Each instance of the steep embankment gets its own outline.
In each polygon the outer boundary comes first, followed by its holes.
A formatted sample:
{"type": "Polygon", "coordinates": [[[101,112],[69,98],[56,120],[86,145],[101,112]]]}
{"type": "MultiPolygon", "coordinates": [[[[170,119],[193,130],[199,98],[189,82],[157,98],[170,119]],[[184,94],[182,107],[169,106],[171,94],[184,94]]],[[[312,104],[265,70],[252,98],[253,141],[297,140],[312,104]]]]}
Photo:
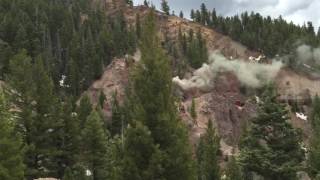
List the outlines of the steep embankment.
{"type": "MultiPolygon", "coordinates": [[[[241,91],[241,84],[236,76],[231,73],[221,73],[215,80],[215,87],[209,91],[203,92],[197,89],[190,91],[179,91],[178,93],[181,97],[181,102],[177,105],[182,119],[189,127],[191,141],[195,143],[200,136],[205,130],[206,124],[208,120],[212,120],[219,134],[222,138],[221,145],[225,155],[231,154],[235,150],[231,147],[236,145],[239,139],[243,127],[251,117],[255,115],[257,104],[257,97],[244,95],[241,91]],[[191,117],[189,112],[192,98],[195,98],[197,117],[194,121],[191,117]]],[[[178,33],[180,27],[183,33],[187,33],[191,29],[195,32],[200,29],[203,36],[206,40],[209,52],[219,51],[229,59],[241,59],[248,61],[253,58],[261,55],[257,52],[253,51],[225,36],[211,29],[185,19],[182,19],[175,16],[167,16],[157,11],[157,16],[159,24],[159,35],[163,39],[166,34],[167,41],[174,42],[178,41],[178,33]]],[[[134,59],[134,62],[139,60],[139,53],[134,57],[120,58],[116,58],[106,69],[100,80],[94,82],[87,92],[90,96],[93,102],[97,102],[98,98],[98,92],[103,91],[107,97],[104,109],[106,116],[110,117],[112,93],[117,90],[118,99],[123,100],[124,96],[124,89],[128,81],[129,70],[134,65],[127,63],[129,59],[134,59]]],[[[309,110],[307,102],[311,95],[320,94],[320,81],[315,79],[311,79],[304,75],[299,74],[287,68],[283,68],[276,77],[276,84],[283,101],[289,101],[293,96],[293,99],[302,98],[299,102],[307,113],[309,110]],[[307,91],[311,92],[309,96],[304,95],[307,91]]],[[[142,6],[130,8],[122,4],[113,4],[108,6],[109,10],[109,15],[116,14],[118,7],[123,11],[127,20],[131,25],[135,25],[136,14],[140,14],[141,20],[148,13],[149,8],[142,6]]],[[[293,124],[297,127],[304,129],[305,140],[307,139],[310,131],[309,122],[298,117],[292,113],[291,115],[293,124]]]]}

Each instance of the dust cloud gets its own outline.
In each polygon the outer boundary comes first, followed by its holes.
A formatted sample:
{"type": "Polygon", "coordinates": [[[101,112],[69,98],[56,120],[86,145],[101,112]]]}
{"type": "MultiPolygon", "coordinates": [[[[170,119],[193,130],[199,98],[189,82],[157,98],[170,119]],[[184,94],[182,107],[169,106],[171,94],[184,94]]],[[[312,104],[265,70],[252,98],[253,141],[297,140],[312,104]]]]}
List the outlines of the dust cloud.
{"type": "Polygon", "coordinates": [[[184,90],[187,90],[195,88],[203,90],[211,90],[214,86],[214,81],[218,74],[224,72],[233,72],[237,76],[239,80],[244,86],[254,88],[258,88],[271,81],[275,78],[277,74],[283,65],[282,61],[273,61],[272,64],[262,64],[251,62],[246,61],[239,59],[229,60],[219,53],[214,53],[209,57],[209,61],[207,64],[203,64],[201,68],[198,69],[194,72],[192,77],[188,79],[181,79],[178,77],[173,78],[173,82],[179,86],[184,90]]]}

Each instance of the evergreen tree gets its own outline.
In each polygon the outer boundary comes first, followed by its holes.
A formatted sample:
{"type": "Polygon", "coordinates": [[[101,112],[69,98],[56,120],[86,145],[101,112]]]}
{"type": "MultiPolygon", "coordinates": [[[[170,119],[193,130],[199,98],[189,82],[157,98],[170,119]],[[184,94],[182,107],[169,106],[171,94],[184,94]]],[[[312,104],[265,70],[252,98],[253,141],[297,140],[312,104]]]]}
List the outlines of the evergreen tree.
{"type": "MultiPolygon", "coordinates": [[[[82,177],[83,166],[78,153],[82,147],[80,143],[79,131],[84,128],[86,120],[92,109],[89,99],[85,97],[81,99],[80,105],[77,109],[77,113],[74,112],[74,103],[79,99],[79,95],[90,85],[93,79],[101,75],[103,66],[108,64],[113,56],[122,55],[128,51],[133,53],[136,43],[136,36],[134,30],[128,30],[124,17],[120,13],[119,17],[107,22],[106,17],[101,8],[96,8],[99,3],[86,0],[77,1],[71,0],[64,1],[34,0],[26,3],[22,0],[10,1],[0,1],[0,19],[3,19],[0,28],[0,76],[6,79],[12,94],[13,103],[19,111],[17,112],[18,118],[16,127],[18,132],[22,135],[25,153],[24,160],[26,167],[24,176],[28,179],[50,176],[62,179],[66,167],[70,167],[76,180],[82,177]],[[60,86],[59,82],[65,76],[64,84],[60,86]],[[67,101],[64,96],[72,97],[67,101]]],[[[131,0],[127,3],[131,4],[131,0]]]]}
{"type": "Polygon", "coordinates": [[[313,107],[312,114],[310,118],[312,123],[312,135],[310,143],[310,147],[308,160],[308,164],[309,174],[312,176],[310,177],[315,177],[316,175],[320,175],[320,131],[319,133],[320,127],[320,100],[319,96],[316,96],[313,102],[313,107]]]}
{"type": "Polygon", "coordinates": [[[110,170],[110,163],[108,157],[109,153],[108,148],[108,135],[103,128],[103,123],[101,118],[97,112],[93,110],[88,117],[83,130],[82,134],[83,146],[82,144],[83,150],[83,154],[84,162],[88,169],[92,172],[92,176],[94,180],[103,180],[108,179],[110,170]]]}
{"type": "Polygon", "coordinates": [[[60,157],[62,153],[60,149],[61,148],[60,143],[62,131],[61,131],[63,124],[60,114],[61,111],[58,98],[54,92],[54,86],[52,80],[49,76],[44,66],[44,62],[42,58],[38,57],[35,61],[36,61],[33,68],[33,79],[35,83],[35,91],[33,97],[33,102],[34,104],[33,109],[35,113],[35,117],[33,119],[33,127],[35,131],[31,132],[30,137],[31,141],[31,145],[35,145],[34,151],[31,149],[29,156],[33,156],[32,161],[36,163],[36,166],[39,170],[38,175],[44,176],[59,177],[59,175],[62,170],[60,166],[60,157]]]}
{"type": "Polygon", "coordinates": [[[67,65],[67,69],[66,78],[64,84],[67,90],[66,91],[70,94],[76,97],[78,97],[80,94],[79,73],[78,65],[72,60],[74,59],[70,59],[70,60],[67,65]]]}
{"type": "Polygon", "coordinates": [[[62,179],[63,180],[75,180],[74,176],[71,169],[68,167],[65,169],[64,175],[62,179]]]}
{"type": "Polygon", "coordinates": [[[211,20],[212,22],[211,24],[214,28],[217,24],[217,19],[218,19],[216,14],[216,10],[214,8],[211,13],[211,20]]]}
{"type": "Polygon", "coordinates": [[[116,135],[117,133],[118,135],[123,132],[121,131],[123,130],[125,125],[123,119],[120,105],[119,104],[117,97],[117,93],[116,91],[113,95],[112,100],[112,106],[111,104],[112,112],[111,126],[110,131],[112,136],[116,135]]]}
{"type": "Polygon", "coordinates": [[[32,173],[28,172],[36,172],[31,170],[35,165],[33,159],[28,157],[28,148],[35,147],[32,144],[32,135],[36,129],[33,124],[34,120],[32,114],[33,108],[31,104],[33,100],[32,93],[35,89],[34,82],[32,78],[32,69],[31,58],[27,56],[25,49],[18,54],[13,57],[10,61],[10,67],[11,75],[9,81],[9,85],[16,91],[12,95],[18,98],[13,99],[13,103],[22,110],[19,114],[20,118],[18,124],[20,125],[17,132],[20,132],[27,147],[26,153],[24,159],[24,161],[27,166],[25,175],[27,176],[32,173]]]}
{"type": "Polygon", "coordinates": [[[203,180],[219,180],[220,176],[218,158],[219,147],[220,139],[217,137],[214,129],[211,120],[209,120],[206,132],[200,139],[199,146],[198,144],[197,151],[197,155],[198,175],[198,179],[203,180]]]}
{"type": "Polygon", "coordinates": [[[201,23],[204,25],[206,25],[208,21],[209,16],[208,15],[208,11],[205,4],[203,2],[201,5],[201,23]]]}
{"type": "Polygon", "coordinates": [[[161,9],[166,15],[170,15],[170,8],[168,4],[167,0],[162,0],[161,5],[161,9]]]}
{"type": "Polygon", "coordinates": [[[192,99],[191,107],[190,112],[191,116],[195,121],[197,117],[197,116],[195,104],[195,101],[193,97],[192,99]]]}
{"type": "Polygon", "coordinates": [[[8,110],[10,109],[9,104],[4,95],[1,89],[0,90],[0,147],[0,179],[13,180],[19,180],[24,179],[24,169],[25,167],[23,163],[22,139],[20,135],[15,130],[16,123],[16,119],[12,113],[8,110]]]}
{"type": "Polygon", "coordinates": [[[180,18],[184,18],[184,15],[182,11],[180,11],[179,16],[180,18]]]}
{"type": "Polygon", "coordinates": [[[93,57],[92,64],[93,62],[92,67],[93,72],[94,70],[93,77],[95,79],[99,79],[102,74],[103,70],[103,63],[102,59],[97,55],[99,54],[95,54],[93,57]]]}
{"type": "Polygon", "coordinates": [[[149,2],[146,0],[144,0],[144,6],[149,7],[149,2]]]}
{"type": "Polygon", "coordinates": [[[136,35],[139,40],[141,36],[141,23],[139,12],[136,16],[136,35]]]}
{"type": "Polygon", "coordinates": [[[140,63],[134,73],[133,78],[132,97],[134,105],[132,119],[142,121],[149,129],[155,144],[160,144],[160,150],[164,155],[165,158],[163,166],[165,179],[183,179],[185,180],[194,178],[193,163],[191,157],[191,153],[186,129],[178,120],[176,109],[173,100],[171,85],[171,75],[169,61],[160,47],[159,39],[156,35],[156,24],[153,10],[147,17],[144,25],[141,49],[141,53],[142,57],[140,63]]]}
{"type": "Polygon", "coordinates": [[[99,100],[99,104],[101,108],[104,108],[105,100],[106,102],[106,97],[103,91],[100,91],[99,100]]]}
{"type": "Polygon", "coordinates": [[[195,15],[195,21],[199,23],[201,23],[202,18],[201,13],[199,10],[196,10],[195,15]]]}
{"type": "Polygon", "coordinates": [[[206,46],[206,42],[202,37],[201,31],[199,30],[196,35],[196,38],[194,38],[193,31],[190,31],[189,34],[189,42],[187,50],[187,57],[191,66],[191,67],[196,68],[196,69],[201,67],[203,63],[207,61],[208,57],[208,51],[206,46]]]}
{"type": "Polygon", "coordinates": [[[80,122],[80,128],[82,129],[87,119],[87,118],[91,112],[92,110],[92,105],[89,97],[87,96],[89,95],[85,95],[81,98],[80,103],[80,104],[77,110],[78,117],[80,122]]]}
{"type": "Polygon", "coordinates": [[[187,49],[187,39],[185,34],[183,33],[182,32],[181,26],[180,28],[179,26],[178,38],[181,50],[182,50],[183,55],[186,55],[187,49]]]}
{"type": "Polygon", "coordinates": [[[124,158],[125,160],[124,154],[125,148],[124,150],[125,145],[125,141],[124,136],[122,137],[118,136],[114,136],[114,137],[109,139],[108,144],[108,162],[109,166],[108,170],[109,176],[108,174],[109,179],[120,180],[124,179],[123,178],[124,171],[124,167],[128,165],[124,163],[124,158]]]}
{"type": "MultiPolygon", "coordinates": [[[[318,39],[315,34],[313,25],[309,22],[304,26],[295,25],[291,22],[286,22],[281,16],[273,20],[270,16],[264,17],[257,13],[251,13],[245,12],[240,15],[237,15],[230,17],[217,16],[216,10],[214,8],[211,12],[207,10],[205,4],[201,4],[200,11],[191,10],[191,19],[204,25],[208,25],[216,30],[233,38],[234,40],[239,41],[250,48],[261,51],[271,58],[277,54],[288,54],[291,52],[295,51],[296,47],[294,44],[295,39],[298,37],[305,43],[314,47],[319,43],[318,39]]],[[[296,57],[292,56],[295,61],[298,59],[296,57]]]]}
{"type": "Polygon", "coordinates": [[[301,162],[304,160],[304,154],[300,146],[301,140],[301,135],[288,123],[288,114],[283,105],[276,102],[276,91],[271,87],[267,87],[263,100],[264,103],[260,105],[258,116],[252,120],[252,124],[247,134],[243,140],[240,147],[241,151],[240,156],[240,163],[246,172],[254,172],[262,176],[266,179],[281,180],[292,179],[296,179],[296,173],[301,166],[301,162]]]}
{"type": "Polygon", "coordinates": [[[80,121],[78,118],[78,114],[73,111],[74,110],[74,106],[72,104],[71,100],[66,100],[62,105],[63,109],[62,112],[63,126],[62,147],[63,153],[61,162],[63,162],[64,166],[66,166],[70,168],[70,170],[78,163],[81,158],[81,136],[80,121]]]}
{"type": "Polygon", "coordinates": [[[5,74],[8,73],[9,67],[9,60],[11,56],[12,52],[12,48],[10,47],[8,43],[4,42],[0,37],[0,79],[3,79],[5,74]]]}
{"type": "Polygon", "coordinates": [[[58,176],[61,169],[59,167],[59,157],[62,153],[59,149],[62,123],[59,117],[58,99],[57,98],[53,91],[54,89],[52,81],[44,68],[43,59],[39,56],[32,65],[31,58],[26,55],[26,51],[22,51],[12,58],[10,62],[11,75],[9,81],[9,83],[14,90],[14,95],[18,97],[14,102],[20,110],[19,112],[20,120],[18,127],[18,129],[23,135],[26,148],[25,161],[27,166],[26,173],[26,177],[49,176],[58,176]]]}
{"type": "Polygon", "coordinates": [[[244,180],[242,173],[242,172],[238,163],[235,157],[233,156],[232,155],[227,165],[226,176],[227,176],[226,180],[244,180]]]}
{"type": "Polygon", "coordinates": [[[128,46],[127,53],[131,55],[132,55],[136,52],[136,48],[137,36],[135,29],[130,27],[130,29],[129,29],[127,37],[129,39],[127,40],[128,46]]]}
{"type": "Polygon", "coordinates": [[[144,179],[163,179],[163,175],[162,158],[161,151],[157,148],[160,148],[154,144],[153,139],[150,132],[146,126],[143,126],[141,122],[136,122],[133,126],[128,128],[126,132],[125,139],[125,143],[124,160],[123,179],[141,180],[144,179]]]}
{"type": "Polygon", "coordinates": [[[194,9],[192,9],[190,15],[190,17],[194,22],[195,18],[195,14],[194,9]]]}

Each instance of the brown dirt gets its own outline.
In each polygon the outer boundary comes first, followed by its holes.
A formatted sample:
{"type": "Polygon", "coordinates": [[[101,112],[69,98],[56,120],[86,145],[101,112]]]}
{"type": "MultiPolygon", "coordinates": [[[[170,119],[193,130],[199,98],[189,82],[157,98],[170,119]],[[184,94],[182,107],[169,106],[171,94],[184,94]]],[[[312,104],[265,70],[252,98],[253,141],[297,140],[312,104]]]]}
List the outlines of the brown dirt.
{"type": "Polygon", "coordinates": [[[91,101],[95,106],[99,100],[99,96],[101,91],[105,94],[106,98],[105,104],[103,109],[106,116],[109,117],[111,116],[111,107],[112,97],[115,92],[117,93],[117,97],[120,102],[121,103],[124,97],[125,86],[128,82],[128,75],[129,71],[124,58],[117,58],[112,61],[112,62],[105,70],[103,74],[100,79],[94,82],[85,94],[86,94],[90,97],[91,101]]]}

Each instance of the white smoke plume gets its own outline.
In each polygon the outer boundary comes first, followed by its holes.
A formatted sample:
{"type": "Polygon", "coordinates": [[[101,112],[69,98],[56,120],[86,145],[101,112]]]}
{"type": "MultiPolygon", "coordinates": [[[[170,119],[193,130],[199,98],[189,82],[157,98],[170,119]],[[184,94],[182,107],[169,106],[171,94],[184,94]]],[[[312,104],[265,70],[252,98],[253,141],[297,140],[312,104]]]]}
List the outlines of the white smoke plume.
{"type": "Polygon", "coordinates": [[[301,45],[296,49],[297,57],[300,62],[307,63],[314,63],[320,65],[320,48],[314,48],[310,46],[306,45],[301,45]]]}
{"type": "Polygon", "coordinates": [[[184,90],[196,88],[203,90],[211,90],[214,86],[214,81],[218,73],[225,72],[233,72],[238,78],[241,83],[245,86],[253,88],[257,88],[260,87],[266,83],[272,81],[275,77],[283,65],[283,63],[279,61],[275,61],[271,64],[262,64],[250,62],[246,62],[243,60],[228,60],[222,55],[218,53],[213,53],[209,59],[209,64],[203,64],[203,66],[195,71],[190,79],[182,79],[182,80],[178,77],[173,78],[173,82],[179,86],[184,90]]]}

